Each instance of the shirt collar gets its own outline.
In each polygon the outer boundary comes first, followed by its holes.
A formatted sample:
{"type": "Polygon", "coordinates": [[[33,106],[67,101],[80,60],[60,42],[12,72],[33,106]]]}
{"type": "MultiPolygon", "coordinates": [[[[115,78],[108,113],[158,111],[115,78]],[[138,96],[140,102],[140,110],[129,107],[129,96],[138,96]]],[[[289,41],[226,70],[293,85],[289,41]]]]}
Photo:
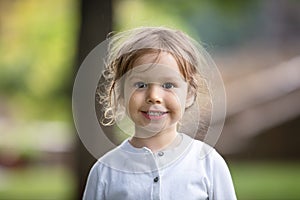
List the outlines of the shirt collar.
{"type": "MultiPolygon", "coordinates": [[[[192,141],[192,139],[191,137],[187,135],[182,133],[178,133],[177,139],[176,139],[167,147],[157,152],[162,152],[160,151],[167,152],[172,152],[181,151],[187,147],[192,141]]],[[[153,153],[150,149],[146,147],[138,148],[131,145],[129,141],[129,137],[128,139],[124,140],[119,147],[123,150],[128,152],[137,153],[144,153],[146,152],[153,153]]]]}
{"type": "Polygon", "coordinates": [[[117,148],[110,152],[105,156],[100,159],[100,162],[107,166],[116,170],[128,173],[149,173],[154,171],[158,171],[169,166],[185,155],[189,152],[190,147],[194,140],[190,137],[184,134],[180,134],[180,137],[182,137],[181,142],[177,145],[170,145],[168,149],[162,150],[163,153],[160,152],[154,153],[147,147],[140,148],[136,148],[131,145],[127,139],[120,144],[117,148]]]}

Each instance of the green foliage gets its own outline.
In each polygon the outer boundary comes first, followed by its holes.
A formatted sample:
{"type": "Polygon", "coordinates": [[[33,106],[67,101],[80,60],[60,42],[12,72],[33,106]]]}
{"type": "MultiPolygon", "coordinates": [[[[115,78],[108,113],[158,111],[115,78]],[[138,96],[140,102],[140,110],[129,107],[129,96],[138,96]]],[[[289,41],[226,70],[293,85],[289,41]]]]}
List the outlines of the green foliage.
{"type": "Polygon", "coordinates": [[[22,1],[1,1],[0,5],[6,8],[1,14],[2,20],[0,24],[1,28],[0,37],[0,84],[1,96],[10,99],[11,108],[17,110],[19,116],[38,118],[43,118],[43,115],[35,115],[41,112],[45,114],[47,107],[47,113],[53,116],[58,116],[56,107],[60,107],[60,103],[70,94],[61,94],[62,88],[69,87],[73,69],[72,63],[74,58],[76,48],[77,26],[77,1],[71,0],[66,0],[54,2],[50,0],[37,1],[35,0],[26,0],[22,1]],[[53,109],[49,110],[47,104],[50,104],[53,109]]]}
{"type": "Polygon", "coordinates": [[[186,24],[182,16],[176,13],[176,9],[181,8],[175,4],[166,10],[164,6],[165,4],[162,0],[160,3],[156,3],[156,1],[136,0],[120,0],[116,1],[114,11],[114,30],[124,30],[141,26],[165,26],[173,28],[177,28],[187,32],[196,37],[196,34],[193,34],[193,29],[186,24]]]}
{"type": "Polygon", "coordinates": [[[215,44],[227,46],[232,46],[248,37],[257,33],[254,27],[261,22],[258,7],[262,3],[256,0],[250,1],[243,1],[233,0],[227,1],[217,0],[213,1],[207,0],[191,0],[187,1],[183,0],[149,0],[118,0],[115,4],[115,11],[114,15],[116,28],[121,30],[139,26],[145,26],[158,25],[167,26],[180,29],[186,32],[194,38],[210,45],[215,44]]]}

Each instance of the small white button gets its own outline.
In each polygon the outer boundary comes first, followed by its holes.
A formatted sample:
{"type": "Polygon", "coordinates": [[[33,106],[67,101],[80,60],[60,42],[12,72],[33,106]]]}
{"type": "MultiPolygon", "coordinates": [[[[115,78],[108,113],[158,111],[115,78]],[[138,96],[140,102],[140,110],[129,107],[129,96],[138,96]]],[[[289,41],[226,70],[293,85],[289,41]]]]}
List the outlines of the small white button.
{"type": "Polygon", "coordinates": [[[164,152],[160,151],[159,153],[158,151],[158,156],[163,156],[164,154],[164,152]]]}

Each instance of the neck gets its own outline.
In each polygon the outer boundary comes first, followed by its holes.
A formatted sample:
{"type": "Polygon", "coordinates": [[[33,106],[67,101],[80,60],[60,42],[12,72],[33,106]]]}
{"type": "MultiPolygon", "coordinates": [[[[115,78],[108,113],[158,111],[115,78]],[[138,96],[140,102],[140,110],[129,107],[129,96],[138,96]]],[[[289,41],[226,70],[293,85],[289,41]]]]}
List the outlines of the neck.
{"type": "Polygon", "coordinates": [[[155,133],[149,133],[150,137],[138,137],[141,135],[146,136],[145,131],[144,129],[136,128],[135,135],[129,141],[131,144],[132,145],[137,148],[147,147],[147,148],[151,149],[152,152],[156,152],[167,147],[168,146],[173,143],[176,138],[177,134],[176,126],[172,127],[170,127],[170,128],[154,134],[155,133]],[[144,133],[142,134],[138,134],[142,132],[144,133]]]}

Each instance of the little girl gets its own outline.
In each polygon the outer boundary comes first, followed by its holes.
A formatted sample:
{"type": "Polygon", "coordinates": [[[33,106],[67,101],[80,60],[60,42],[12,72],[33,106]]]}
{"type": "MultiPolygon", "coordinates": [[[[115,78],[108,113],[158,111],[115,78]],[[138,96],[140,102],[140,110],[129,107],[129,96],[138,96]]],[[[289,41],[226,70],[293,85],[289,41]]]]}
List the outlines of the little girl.
{"type": "MultiPolygon", "coordinates": [[[[193,105],[197,104],[197,97],[205,92],[201,75],[198,70],[205,61],[204,57],[194,44],[192,39],[185,34],[179,31],[161,27],[143,27],[117,34],[111,38],[106,63],[106,68],[101,78],[99,100],[102,110],[101,124],[105,126],[117,125],[124,121],[133,123],[132,136],[125,140],[116,148],[106,154],[96,162],[90,172],[83,198],[89,200],[99,199],[108,200],[163,200],[224,199],[228,200],[236,199],[234,188],[228,167],[220,155],[211,147],[200,141],[180,132],[178,128],[182,123],[182,119],[186,110],[191,109],[193,105]]],[[[194,120],[200,116],[193,116],[194,120]]]]}

